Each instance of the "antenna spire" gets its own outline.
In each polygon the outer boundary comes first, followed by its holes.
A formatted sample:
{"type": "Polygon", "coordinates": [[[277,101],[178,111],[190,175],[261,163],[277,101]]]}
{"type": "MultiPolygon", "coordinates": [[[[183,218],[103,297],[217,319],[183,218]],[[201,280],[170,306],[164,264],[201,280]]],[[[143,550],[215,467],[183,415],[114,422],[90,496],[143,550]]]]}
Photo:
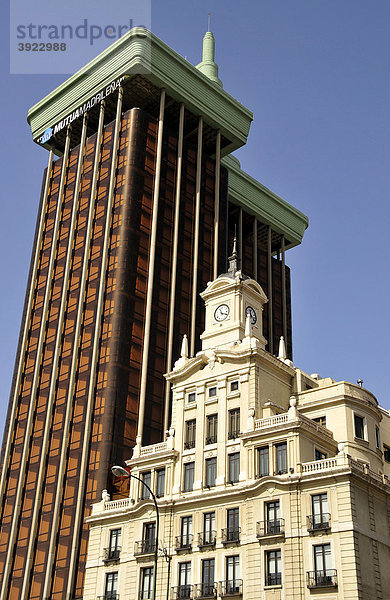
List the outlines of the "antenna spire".
{"type": "Polygon", "coordinates": [[[207,30],[208,32],[212,31],[210,29],[211,16],[211,13],[209,11],[208,16],[208,26],[207,30]]]}

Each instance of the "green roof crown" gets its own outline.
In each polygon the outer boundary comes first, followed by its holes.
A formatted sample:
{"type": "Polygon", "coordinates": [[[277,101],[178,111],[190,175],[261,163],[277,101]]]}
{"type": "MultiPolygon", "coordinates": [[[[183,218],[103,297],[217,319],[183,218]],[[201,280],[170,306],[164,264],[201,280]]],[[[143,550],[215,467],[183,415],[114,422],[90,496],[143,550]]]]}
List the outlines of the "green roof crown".
{"type": "Polygon", "coordinates": [[[222,83],[218,76],[218,66],[215,61],[215,39],[213,34],[211,31],[207,31],[203,38],[202,57],[202,62],[198,64],[196,68],[199,70],[211,80],[223,87],[222,83]]]}

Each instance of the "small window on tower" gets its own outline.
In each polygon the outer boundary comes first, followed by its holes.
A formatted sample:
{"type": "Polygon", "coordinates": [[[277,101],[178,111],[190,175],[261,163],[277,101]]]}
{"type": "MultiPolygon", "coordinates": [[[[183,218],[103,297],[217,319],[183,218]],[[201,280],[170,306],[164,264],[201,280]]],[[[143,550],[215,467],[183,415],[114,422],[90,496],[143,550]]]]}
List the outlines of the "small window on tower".
{"type": "Polygon", "coordinates": [[[212,386],[214,387],[210,387],[208,391],[208,396],[209,398],[218,396],[217,395],[217,390],[216,386],[212,386]]]}
{"type": "Polygon", "coordinates": [[[230,385],[230,390],[231,392],[238,391],[239,387],[239,383],[237,379],[236,381],[232,381],[230,385]]]}
{"type": "Polygon", "coordinates": [[[190,403],[194,403],[196,400],[196,392],[189,392],[187,396],[187,402],[190,403]]]}

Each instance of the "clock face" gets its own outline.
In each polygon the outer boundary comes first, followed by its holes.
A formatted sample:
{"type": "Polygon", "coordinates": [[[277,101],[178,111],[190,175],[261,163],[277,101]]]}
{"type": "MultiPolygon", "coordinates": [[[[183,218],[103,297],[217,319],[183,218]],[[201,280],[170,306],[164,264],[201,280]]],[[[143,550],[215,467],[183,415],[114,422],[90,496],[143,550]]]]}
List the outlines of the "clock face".
{"type": "Polygon", "coordinates": [[[255,325],[257,321],[257,317],[256,312],[251,306],[247,306],[245,313],[247,317],[248,313],[250,316],[252,326],[253,325],[255,325]]]}
{"type": "Polygon", "coordinates": [[[222,304],[216,308],[214,315],[215,320],[219,322],[226,320],[229,315],[230,311],[229,306],[225,304],[222,304]]]}

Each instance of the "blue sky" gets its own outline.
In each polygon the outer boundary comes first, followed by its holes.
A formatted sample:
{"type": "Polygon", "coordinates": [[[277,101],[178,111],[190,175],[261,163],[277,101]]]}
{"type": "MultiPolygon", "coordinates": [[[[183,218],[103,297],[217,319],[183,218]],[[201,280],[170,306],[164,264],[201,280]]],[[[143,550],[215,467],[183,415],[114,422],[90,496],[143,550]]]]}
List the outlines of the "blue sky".
{"type": "MultiPolygon", "coordinates": [[[[390,43],[389,39],[390,3],[386,0],[270,0],[254,2],[166,0],[152,3],[152,31],[195,65],[201,60],[201,41],[207,25],[207,13],[211,11],[211,26],[216,38],[216,56],[225,89],[255,113],[247,145],[236,153],[244,169],[266,186],[309,216],[310,224],[301,246],[288,252],[287,261],[292,270],[294,363],[307,372],[354,382],[360,377],[385,408],[390,408],[388,385],[389,361],[389,252],[388,248],[390,171],[390,43]]],[[[34,144],[26,120],[27,110],[66,78],[62,75],[9,75],[9,17],[7,4],[3,2],[0,7],[1,25],[1,129],[2,137],[0,169],[2,177],[0,255],[1,282],[0,309],[0,426],[2,430],[8,402],[43,171],[48,153],[34,144]]]]}

